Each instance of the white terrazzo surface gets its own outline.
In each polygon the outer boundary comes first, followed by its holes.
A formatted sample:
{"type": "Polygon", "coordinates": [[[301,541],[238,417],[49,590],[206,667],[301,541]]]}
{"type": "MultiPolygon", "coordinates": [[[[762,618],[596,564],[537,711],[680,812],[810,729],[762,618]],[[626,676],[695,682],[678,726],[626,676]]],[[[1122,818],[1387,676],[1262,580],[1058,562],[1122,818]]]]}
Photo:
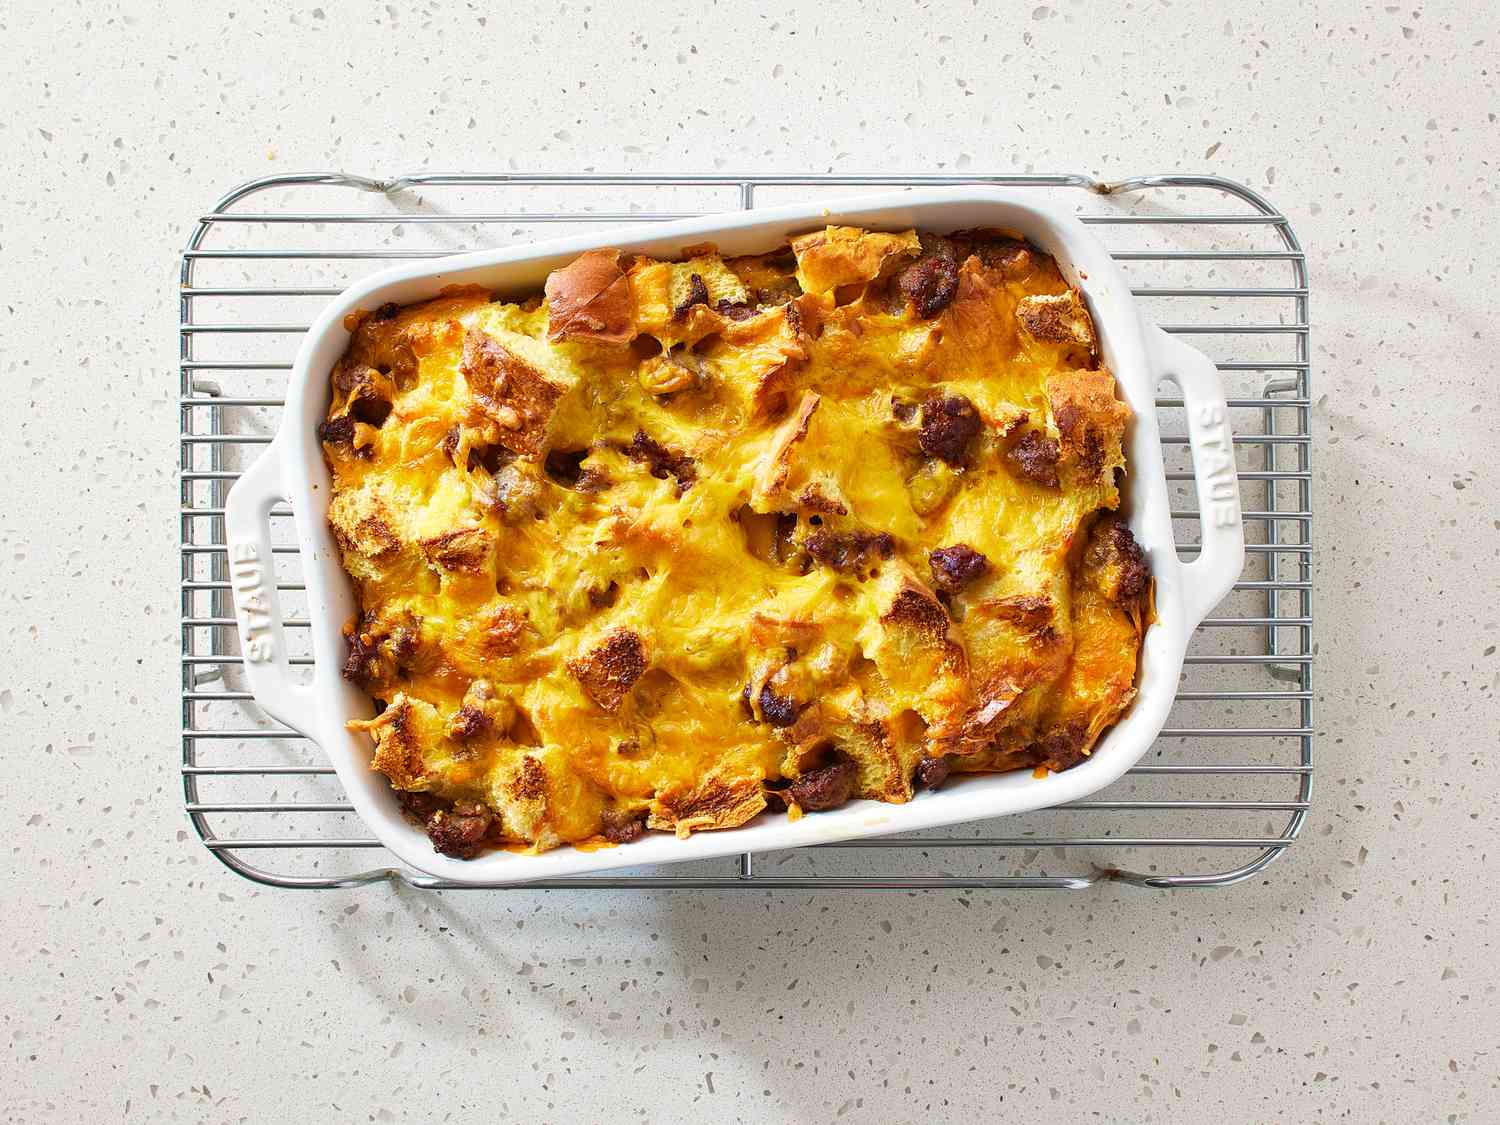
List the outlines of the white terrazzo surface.
{"type": "Polygon", "coordinates": [[[823,1121],[1494,1121],[1500,1118],[1500,971],[1495,940],[1500,516],[1496,398],[1500,14],[1492,4],[1263,3],[1254,5],[1128,4],[752,4],[542,7],[411,4],[12,3],[1,7],[0,133],[7,159],[0,211],[0,496],[0,725],[5,747],[0,814],[8,861],[0,878],[0,1117],[13,1121],[823,1121]],[[1076,895],[422,894],[388,887],[307,895],[259,889],[222,869],[187,830],[178,780],[175,256],[192,218],[233,182],[276,171],[342,169],[381,175],[430,167],[598,171],[1213,170],[1268,192],[1293,218],[1310,253],[1314,283],[1318,770],[1315,813],[1291,856],[1235,890],[1168,896],[1112,887],[1076,895]]]}

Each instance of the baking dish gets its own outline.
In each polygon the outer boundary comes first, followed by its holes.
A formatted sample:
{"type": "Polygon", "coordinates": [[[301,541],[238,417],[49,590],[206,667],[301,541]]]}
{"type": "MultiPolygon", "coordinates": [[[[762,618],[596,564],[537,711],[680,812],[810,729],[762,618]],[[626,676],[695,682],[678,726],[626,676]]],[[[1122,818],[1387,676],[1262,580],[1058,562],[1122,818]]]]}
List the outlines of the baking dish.
{"type": "Polygon", "coordinates": [[[1236,581],[1243,563],[1243,538],[1228,416],[1215,367],[1198,352],[1142,320],[1117,265],[1077,219],[995,189],[976,186],[873,195],[693,219],[492,250],[393,268],[352,286],[322,312],[305,337],[294,364],[280,431],[264,453],[237,482],[226,502],[226,529],[236,616],[249,689],[267,713],[322,746],[355,808],[380,841],[404,862],[459,883],[494,884],[823,843],[976,820],[1074,801],[1111,783],[1142,756],[1167,718],[1188,641],[1196,625],[1236,581]],[[783,244],[788,236],[832,222],[877,229],[998,227],[1021,233],[1049,253],[1090,303],[1104,358],[1135,418],[1128,437],[1124,513],[1156,576],[1156,621],[1144,636],[1136,699],[1124,718],[1101,739],[1090,759],[1069,770],[1039,778],[1028,772],[972,776],[903,806],[862,800],[794,822],[771,814],[738,829],[679,838],[655,833],[629,845],[588,851],[568,847],[534,856],[498,851],[467,861],[438,855],[421,829],[405,820],[383,776],[370,770],[368,740],[345,729],[346,720],[371,716],[370,698],[340,677],[345,644],[339,628],[355,611],[353,596],[324,516],[331,484],[316,432],[328,406],[328,372],[350,342],[344,319],[350,311],[429,298],[446,286],[470,284],[510,294],[540,289],[547,274],[585,250],[606,246],[670,258],[692,243],[712,241],[726,254],[755,253],[783,244]],[[1186,403],[1201,518],[1202,550],[1190,564],[1177,560],[1154,404],[1154,390],[1162,378],[1177,382],[1186,403]],[[297,683],[288,661],[271,565],[270,508],[285,496],[293,505],[315,659],[311,684],[297,683]]]}

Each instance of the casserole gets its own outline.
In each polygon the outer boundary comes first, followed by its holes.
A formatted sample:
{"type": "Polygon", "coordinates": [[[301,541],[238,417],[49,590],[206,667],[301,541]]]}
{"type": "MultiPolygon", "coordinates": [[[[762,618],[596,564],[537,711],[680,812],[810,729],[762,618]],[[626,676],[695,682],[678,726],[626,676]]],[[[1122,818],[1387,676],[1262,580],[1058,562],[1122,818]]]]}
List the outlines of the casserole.
{"type": "Polygon", "coordinates": [[[1115,263],[1077,221],[994,190],[979,187],[929,190],[743,213],[474,254],[387,271],[353,287],[326,309],[305,338],[294,368],[281,430],[265,454],[238,482],[225,507],[237,620],[250,690],[270,714],[319,743],[329,755],[355,807],[380,840],[405,862],[443,878],[466,883],[504,883],[612,868],[789,847],[929,827],[1042,807],[1076,799],[1109,784],[1140,757],[1166,719],[1188,638],[1196,624],[1237,579],[1244,554],[1237,488],[1223,399],[1213,365],[1198,353],[1141,322],[1115,263]],[[421,830],[407,822],[382,777],[368,769],[369,746],[344,723],[370,716],[370,699],[339,676],[343,642],[339,629],[355,609],[325,518],[330,481],[315,431],[327,408],[327,374],[350,341],[344,318],[357,310],[421,300],[448,286],[475,285],[505,292],[539,288],[548,273],[588,249],[608,246],[663,257],[675,256],[684,245],[711,239],[724,253],[754,253],[781,245],[792,235],[831,222],[885,230],[993,227],[1016,231],[1050,254],[1090,304],[1105,362],[1136,419],[1127,441],[1131,473],[1125,513],[1156,578],[1156,623],[1147,631],[1140,658],[1137,700],[1086,761],[1063,773],[1040,777],[1019,773],[980,776],[909,805],[895,807],[863,801],[790,823],[767,819],[711,835],[645,838],[627,847],[587,851],[567,849],[527,857],[501,852],[461,861],[437,854],[421,830]],[[1191,565],[1177,562],[1153,402],[1154,386],[1164,377],[1182,385],[1197,470],[1203,549],[1191,565]],[[306,585],[315,661],[312,685],[302,687],[290,678],[269,567],[268,509],[283,494],[292,500],[306,585]]]}
{"type": "Polygon", "coordinates": [[[385,708],[350,725],[373,738],[373,761],[442,853],[469,859],[485,849],[629,843],[647,830],[689,833],[740,827],[771,806],[796,816],[864,798],[903,804],[958,773],[1069,768],[1133,700],[1137,650],[1150,613],[1149,568],[1117,510],[1129,412],[1097,360],[1093,322],[1048,255],[1002,232],[876,232],[831,225],[766,254],[725,258],[702,247],[680,262],[595,249],[549,275],[542,297],[469,288],[364,314],[330,379],[334,397],[319,432],[334,484],[327,516],[358,602],[343,673],[385,708]]]}

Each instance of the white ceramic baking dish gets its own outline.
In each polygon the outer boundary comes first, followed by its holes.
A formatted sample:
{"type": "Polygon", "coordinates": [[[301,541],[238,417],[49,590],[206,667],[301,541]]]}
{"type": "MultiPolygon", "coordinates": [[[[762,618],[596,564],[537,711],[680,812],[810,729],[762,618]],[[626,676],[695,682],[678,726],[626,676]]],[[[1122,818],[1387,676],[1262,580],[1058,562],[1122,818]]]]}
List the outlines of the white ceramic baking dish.
{"type": "Polygon", "coordinates": [[[496,884],[793,847],[935,827],[1026,811],[1081,799],[1116,780],[1145,753],[1167,718],[1192,630],[1237,581],[1244,555],[1239,495],[1225,400],[1216,369],[1204,355],[1142,320],[1122,273],[1102,246],[1076,218],[992,188],[973,186],[870,195],[615,230],[398,266],[361,281],[328,305],[307,333],[294,364],[280,429],[271,445],[237,482],[227,499],[226,522],[236,615],[249,689],[267,713],[318,743],[331,761],[354,807],[379,840],[408,865],[459,883],[496,884]],[[725,253],[765,252],[828,222],[891,230],[996,227],[1018,232],[1053,255],[1067,278],[1083,292],[1093,313],[1104,357],[1135,417],[1128,438],[1125,514],[1153,569],[1157,618],[1144,637],[1137,698],[1123,719],[1104,736],[1089,759],[1064,773],[1037,778],[1029,771],[964,777],[901,806],[861,800],[796,820],[769,811],[742,828],[678,838],[656,832],[626,846],[586,851],[566,847],[535,856],[498,851],[467,861],[439,855],[422,830],[404,819],[384,777],[370,769],[370,740],[346,730],[346,721],[373,715],[371,699],[340,676],[346,645],[340,627],[356,611],[353,594],[325,519],[331,479],[315,432],[329,403],[329,372],[350,341],[343,319],[351,311],[430,298],[446,285],[473,284],[517,295],[540,289],[547,274],[583,251],[604,245],[669,258],[695,242],[712,241],[725,253]],[[1153,396],[1163,378],[1179,384],[1185,400],[1201,518],[1201,552],[1193,562],[1178,561],[1153,396]],[[290,669],[271,565],[270,509],[283,497],[293,505],[315,663],[310,686],[298,682],[290,669]]]}

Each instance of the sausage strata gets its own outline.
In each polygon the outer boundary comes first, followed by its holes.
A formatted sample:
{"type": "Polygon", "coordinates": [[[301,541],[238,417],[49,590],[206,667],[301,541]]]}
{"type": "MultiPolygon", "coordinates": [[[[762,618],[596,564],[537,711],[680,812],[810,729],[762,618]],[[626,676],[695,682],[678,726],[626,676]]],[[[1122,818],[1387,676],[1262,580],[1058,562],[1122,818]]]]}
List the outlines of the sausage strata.
{"type": "Polygon", "coordinates": [[[1149,560],[1118,513],[1128,411],[1103,365],[1088,308],[1045,252],[1005,231],[916,232],[827,226],[757,255],[724,256],[708,245],[684,248],[678,261],[596,249],[560,265],[532,295],[456,289],[415,305],[384,304],[355,319],[349,348],[330,373],[331,404],[317,432],[334,481],[327,516],[359,608],[345,628],[344,676],[374,701],[378,715],[350,724],[369,738],[372,762],[440,854],[467,859],[495,850],[625,846],[649,833],[729,829],[761,815],[817,815],[860,799],[899,803],[981,771],[1070,769],[1130,705],[1152,602],[1149,560]]]}

